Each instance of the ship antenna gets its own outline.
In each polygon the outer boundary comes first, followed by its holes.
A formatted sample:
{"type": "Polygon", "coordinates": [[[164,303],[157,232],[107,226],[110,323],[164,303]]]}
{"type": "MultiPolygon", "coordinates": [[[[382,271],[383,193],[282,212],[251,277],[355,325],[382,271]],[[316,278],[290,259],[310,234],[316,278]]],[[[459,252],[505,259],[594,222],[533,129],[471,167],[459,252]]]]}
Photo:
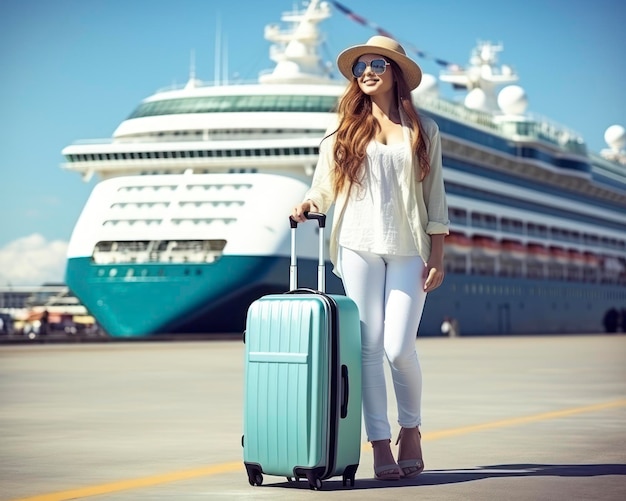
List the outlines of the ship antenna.
{"type": "Polygon", "coordinates": [[[190,62],[190,69],[189,80],[195,80],[196,76],[195,59],[195,49],[191,49],[190,62]]]}
{"type": "Polygon", "coordinates": [[[190,61],[190,70],[189,79],[186,85],[185,84],[185,89],[192,89],[197,87],[200,83],[196,78],[195,50],[191,48],[190,61]]]}
{"type": "Polygon", "coordinates": [[[215,86],[220,84],[221,49],[221,18],[219,14],[216,17],[216,29],[215,52],[215,58],[214,69],[215,73],[214,82],[215,86]]]}
{"type": "Polygon", "coordinates": [[[226,85],[228,84],[228,40],[226,37],[224,40],[223,59],[223,63],[222,74],[223,84],[226,85]]]}

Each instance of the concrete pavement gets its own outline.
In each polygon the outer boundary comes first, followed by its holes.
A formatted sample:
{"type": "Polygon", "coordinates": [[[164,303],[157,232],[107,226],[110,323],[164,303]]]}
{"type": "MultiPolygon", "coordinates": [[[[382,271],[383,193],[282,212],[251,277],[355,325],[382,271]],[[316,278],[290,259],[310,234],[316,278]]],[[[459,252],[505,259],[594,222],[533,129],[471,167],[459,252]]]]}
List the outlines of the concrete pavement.
{"type": "MultiPolygon", "coordinates": [[[[309,491],[306,481],[291,485],[282,478],[265,476],[263,487],[250,487],[241,461],[243,345],[240,341],[147,342],[0,346],[0,500],[60,501],[72,499],[123,500],[270,499],[274,500],[325,499],[515,500],[626,500],[626,336],[591,335],[587,336],[434,338],[417,339],[424,380],[422,436],[426,471],[415,479],[397,482],[373,481],[371,450],[364,441],[355,488],[343,488],[340,478],[325,481],[322,492],[309,491]]],[[[390,405],[390,418],[394,421],[395,409],[390,405]]]]}

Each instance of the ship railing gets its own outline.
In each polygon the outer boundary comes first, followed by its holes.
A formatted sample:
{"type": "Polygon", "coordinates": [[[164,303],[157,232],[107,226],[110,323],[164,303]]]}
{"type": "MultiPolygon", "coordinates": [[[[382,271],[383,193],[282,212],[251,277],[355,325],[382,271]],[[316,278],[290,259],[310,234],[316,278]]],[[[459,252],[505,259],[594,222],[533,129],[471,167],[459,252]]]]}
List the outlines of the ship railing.
{"type": "Polygon", "coordinates": [[[211,263],[217,261],[221,256],[227,241],[221,239],[214,240],[181,240],[159,241],[137,241],[115,242],[111,241],[99,242],[96,246],[93,253],[93,262],[99,265],[131,264],[168,263],[211,263]]]}
{"type": "Polygon", "coordinates": [[[469,109],[462,104],[432,96],[419,96],[415,98],[417,105],[427,111],[432,111],[462,121],[471,122],[507,138],[519,141],[541,141],[558,147],[570,153],[581,155],[587,155],[587,148],[581,135],[538,114],[527,114],[522,117],[518,116],[493,115],[482,111],[469,109]]]}
{"type": "Polygon", "coordinates": [[[609,255],[598,249],[594,252],[589,251],[584,255],[580,250],[580,256],[588,255],[595,258],[584,259],[572,252],[545,256],[537,256],[529,252],[522,256],[521,248],[516,253],[512,253],[503,248],[493,252],[487,252],[475,249],[471,253],[452,245],[446,245],[446,271],[453,273],[459,273],[477,275],[558,280],[573,282],[596,283],[626,285],[626,257],[622,255],[609,255]]]}
{"type": "MultiPolygon", "coordinates": [[[[248,79],[243,79],[236,76],[220,81],[206,81],[198,79],[194,80],[194,88],[213,87],[217,87],[225,85],[258,85],[258,80],[248,79]]],[[[157,89],[156,94],[161,93],[182,90],[188,86],[188,83],[181,84],[175,83],[177,84],[171,84],[157,89]]]]}
{"type": "Polygon", "coordinates": [[[204,264],[216,262],[221,256],[222,252],[217,251],[207,252],[193,252],[186,251],[182,252],[120,252],[94,253],[93,258],[93,262],[98,265],[116,265],[166,263],[185,263],[189,264],[200,263],[204,264]]]}
{"type": "Polygon", "coordinates": [[[499,132],[499,127],[494,121],[492,115],[488,113],[476,110],[472,110],[460,104],[451,101],[429,96],[419,96],[415,98],[417,105],[427,111],[431,111],[451,117],[459,120],[476,124],[495,132],[499,132]]]}
{"type": "Polygon", "coordinates": [[[97,138],[93,139],[83,139],[72,142],[72,145],[92,145],[111,144],[114,142],[113,138],[97,138]]]}

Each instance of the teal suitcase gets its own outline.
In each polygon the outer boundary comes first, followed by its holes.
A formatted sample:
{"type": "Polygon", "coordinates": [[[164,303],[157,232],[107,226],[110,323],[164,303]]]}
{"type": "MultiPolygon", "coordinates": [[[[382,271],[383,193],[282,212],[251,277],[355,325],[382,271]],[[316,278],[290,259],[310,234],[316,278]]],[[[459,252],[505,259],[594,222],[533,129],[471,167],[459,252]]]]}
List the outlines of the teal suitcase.
{"type": "Polygon", "coordinates": [[[244,462],[250,485],[262,485],[264,474],[286,477],[292,483],[304,477],[312,490],[322,489],[322,480],[342,475],[343,485],[354,486],[361,448],[361,345],[359,313],[356,304],[345,296],[324,294],[325,268],[323,259],[325,214],[310,213],[306,217],[318,220],[320,237],[318,276],[318,290],[297,288],[297,275],[295,237],[297,223],[292,220],[290,283],[290,292],[264,296],[251,304],[248,310],[244,337],[245,345],[244,430],[243,438],[244,462]]]}

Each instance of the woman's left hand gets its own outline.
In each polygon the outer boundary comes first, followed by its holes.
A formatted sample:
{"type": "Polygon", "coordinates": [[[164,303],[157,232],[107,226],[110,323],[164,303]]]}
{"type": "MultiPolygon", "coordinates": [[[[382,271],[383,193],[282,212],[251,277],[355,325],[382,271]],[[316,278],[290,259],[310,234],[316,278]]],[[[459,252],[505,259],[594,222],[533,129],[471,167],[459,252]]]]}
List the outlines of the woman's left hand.
{"type": "Polygon", "coordinates": [[[445,275],[443,262],[444,260],[444,244],[445,234],[433,234],[431,237],[431,245],[432,243],[431,253],[423,273],[424,292],[429,292],[434,290],[442,284],[445,275]]]}
{"type": "Polygon", "coordinates": [[[424,269],[423,277],[424,279],[424,292],[430,292],[434,290],[439,287],[442,283],[445,275],[443,267],[443,263],[431,264],[430,259],[429,261],[424,269]]]}

